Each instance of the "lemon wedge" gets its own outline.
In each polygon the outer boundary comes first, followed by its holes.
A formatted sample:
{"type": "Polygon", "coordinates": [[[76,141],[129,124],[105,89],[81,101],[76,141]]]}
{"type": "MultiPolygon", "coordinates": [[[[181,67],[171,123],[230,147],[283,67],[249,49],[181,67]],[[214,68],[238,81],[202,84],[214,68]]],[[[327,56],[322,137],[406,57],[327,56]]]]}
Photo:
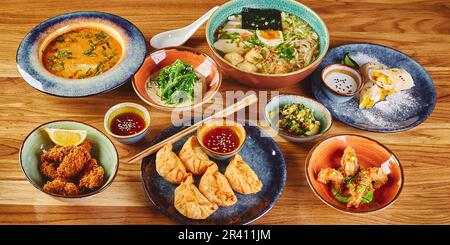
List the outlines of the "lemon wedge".
{"type": "Polygon", "coordinates": [[[67,146],[72,146],[81,144],[86,138],[87,136],[87,131],[85,130],[69,130],[61,129],[45,128],[45,130],[48,134],[53,143],[57,144],[58,145],[66,147],[67,146]]]}

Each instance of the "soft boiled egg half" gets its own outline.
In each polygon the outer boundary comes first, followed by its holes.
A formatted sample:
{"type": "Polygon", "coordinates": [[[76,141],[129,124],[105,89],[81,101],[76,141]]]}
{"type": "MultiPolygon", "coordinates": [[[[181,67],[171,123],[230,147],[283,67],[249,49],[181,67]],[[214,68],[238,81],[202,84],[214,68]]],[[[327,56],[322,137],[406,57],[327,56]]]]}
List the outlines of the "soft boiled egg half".
{"type": "Polygon", "coordinates": [[[282,31],[276,30],[256,30],[256,34],[260,41],[264,44],[268,46],[273,47],[280,45],[284,41],[283,39],[283,35],[282,31]]]}

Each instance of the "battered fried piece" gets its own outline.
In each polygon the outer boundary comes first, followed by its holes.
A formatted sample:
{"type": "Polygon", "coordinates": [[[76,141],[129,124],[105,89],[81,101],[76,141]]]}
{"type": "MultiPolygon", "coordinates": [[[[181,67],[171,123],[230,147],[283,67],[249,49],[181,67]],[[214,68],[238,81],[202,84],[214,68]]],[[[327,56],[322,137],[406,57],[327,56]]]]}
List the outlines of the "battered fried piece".
{"type": "Polygon", "coordinates": [[[318,174],[317,179],[318,181],[324,184],[326,184],[331,181],[335,188],[338,189],[340,188],[344,181],[344,178],[341,172],[335,169],[331,168],[322,168],[318,174]]]}
{"type": "Polygon", "coordinates": [[[179,153],[180,158],[187,170],[195,175],[202,175],[210,165],[214,164],[209,158],[205,152],[204,152],[199,144],[196,136],[191,136],[185,143],[179,153]]]}
{"type": "Polygon", "coordinates": [[[41,162],[58,162],[58,163],[62,162],[65,156],[69,154],[73,147],[74,146],[62,147],[64,146],[55,145],[46,152],[44,152],[41,156],[41,162]]]}
{"type": "Polygon", "coordinates": [[[80,181],[78,186],[80,190],[93,190],[99,187],[103,184],[104,174],[104,168],[98,165],[96,160],[95,159],[91,159],[86,165],[81,175],[80,181]]]}
{"type": "Polygon", "coordinates": [[[224,175],[220,173],[216,164],[209,166],[209,167],[201,178],[199,185],[199,189],[202,194],[210,201],[219,205],[220,206],[231,206],[237,202],[237,198],[232,189],[228,181],[224,175]]]}
{"type": "Polygon", "coordinates": [[[233,190],[239,193],[244,194],[251,194],[259,192],[262,188],[263,184],[254,171],[248,165],[242,158],[239,154],[236,154],[231,160],[226,169],[225,174],[224,174],[233,190]]]}
{"type": "MultiPolygon", "coordinates": [[[[64,179],[69,179],[76,176],[77,175],[82,171],[85,165],[91,158],[91,156],[89,152],[85,147],[80,145],[73,148],[70,152],[63,160],[57,169],[58,175],[64,179]]],[[[89,149],[90,151],[90,146],[89,149]]]]}
{"type": "Polygon", "coordinates": [[[156,157],[156,169],[159,175],[169,182],[173,184],[180,184],[185,178],[187,174],[185,167],[181,161],[178,157],[172,150],[172,144],[168,144],[162,148],[157,152],[156,157]]]}
{"type": "Polygon", "coordinates": [[[43,190],[51,193],[58,194],[66,196],[72,196],[77,195],[80,193],[78,188],[74,183],[70,182],[68,182],[60,178],[56,178],[55,180],[49,181],[43,186],[43,190]]]}
{"type": "Polygon", "coordinates": [[[341,165],[343,172],[345,176],[354,176],[358,171],[360,167],[357,161],[357,159],[355,151],[351,146],[347,146],[345,150],[341,159],[341,165]]]}
{"type": "Polygon", "coordinates": [[[58,163],[54,162],[47,161],[43,161],[40,165],[40,172],[46,177],[51,180],[52,180],[58,177],[57,169],[59,165],[58,163]]]}
{"type": "Polygon", "coordinates": [[[185,180],[175,189],[174,200],[174,205],[177,210],[184,216],[191,219],[205,219],[215,212],[219,208],[216,204],[211,202],[204,196],[202,194],[193,183],[194,183],[192,176],[192,174],[188,174],[185,180]]]}

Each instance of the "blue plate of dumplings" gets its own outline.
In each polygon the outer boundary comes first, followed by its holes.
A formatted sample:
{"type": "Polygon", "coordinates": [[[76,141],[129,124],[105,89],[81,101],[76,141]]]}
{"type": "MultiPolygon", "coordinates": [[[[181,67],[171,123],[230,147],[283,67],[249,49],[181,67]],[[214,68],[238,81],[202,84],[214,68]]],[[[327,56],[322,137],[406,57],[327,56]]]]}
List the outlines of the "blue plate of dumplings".
{"type": "MultiPolygon", "coordinates": [[[[263,187],[258,193],[247,195],[243,195],[235,193],[238,199],[236,203],[232,206],[226,207],[221,207],[214,213],[206,219],[202,220],[197,220],[186,218],[177,211],[174,206],[174,193],[175,189],[178,185],[171,184],[158,175],[155,166],[156,153],[143,159],[141,169],[142,179],[145,191],[149,199],[161,213],[177,222],[182,224],[213,225],[248,224],[256,220],[262,216],[272,208],[282,193],[286,179],[286,167],[283,155],[276,142],[269,136],[265,134],[256,126],[245,123],[243,125],[246,131],[247,136],[246,141],[239,152],[242,157],[258,176],[263,183],[263,187]]],[[[152,143],[155,144],[177,133],[186,128],[186,126],[171,126],[165,130],[154,139],[152,143]]],[[[188,136],[173,144],[173,151],[178,154],[184,144],[190,136],[188,136]]],[[[218,165],[221,173],[225,173],[224,172],[230,159],[221,161],[211,159],[218,165]]],[[[194,180],[197,187],[201,176],[195,176],[194,180]]]]}
{"type": "Polygon", "coordinates": [[[346,124],[359,129],[375,132],[397,132],[407,130],[417,126],[427,119],[431,115],[436,103],[436,92],[432,79],[422,66],[405,54],[401,52],[385,46],[367,43],[354,43],[336,47],[330,50],[320,65],[310,77],[311,86],[315,97],[328,109],[335,118],[346,124]],[[321,79],[321,71],[330,64],[339,63],[346,53],[349,53],[352,58],[360,65],[372,61],[377,61],[383,64],[389,68],[399,68],[404,69],[411,74],[415,84],[413,88],[406,90],[387,96],[385,100],[376,103],[374,107],[369,109],[359,109],[359,95],[343,103],[339,103],[331,99],[325,94],[321,79]]]}

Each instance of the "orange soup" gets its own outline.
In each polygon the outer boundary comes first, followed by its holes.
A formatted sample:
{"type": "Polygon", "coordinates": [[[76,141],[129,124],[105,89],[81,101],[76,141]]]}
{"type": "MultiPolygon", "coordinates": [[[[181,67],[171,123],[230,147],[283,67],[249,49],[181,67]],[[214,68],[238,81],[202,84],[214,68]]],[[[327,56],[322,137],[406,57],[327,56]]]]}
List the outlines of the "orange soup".
{"type": "Polygon", "coordinates": [[[53,74],[62,77],[72,79],[82,79],[96,76],[109,70],[119,61],[122,51],[121,46],[117,40],[102,30],[87,28],[78,28],[62,34],[54,38],[43,51],[42,61],[46,69],[53,74]]]}

